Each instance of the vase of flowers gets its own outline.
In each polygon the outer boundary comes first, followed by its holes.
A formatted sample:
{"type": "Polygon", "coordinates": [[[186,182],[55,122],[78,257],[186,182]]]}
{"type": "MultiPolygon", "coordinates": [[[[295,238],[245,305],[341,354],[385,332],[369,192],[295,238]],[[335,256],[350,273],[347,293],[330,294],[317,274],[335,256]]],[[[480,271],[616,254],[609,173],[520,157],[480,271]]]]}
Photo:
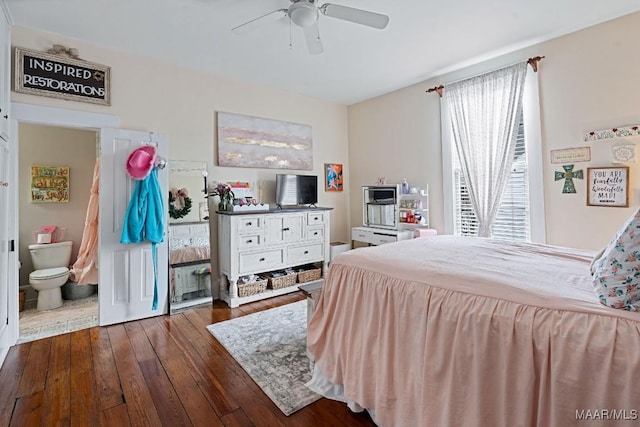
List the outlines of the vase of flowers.
{"type": "Polygon", "coordinates": [[[230,210],[234,200],[235,196],[232,190],[230,185],[225,183],[218,183],[214,188],[211,195],[219,197],[218,211],[225,211],[230,210]]]}

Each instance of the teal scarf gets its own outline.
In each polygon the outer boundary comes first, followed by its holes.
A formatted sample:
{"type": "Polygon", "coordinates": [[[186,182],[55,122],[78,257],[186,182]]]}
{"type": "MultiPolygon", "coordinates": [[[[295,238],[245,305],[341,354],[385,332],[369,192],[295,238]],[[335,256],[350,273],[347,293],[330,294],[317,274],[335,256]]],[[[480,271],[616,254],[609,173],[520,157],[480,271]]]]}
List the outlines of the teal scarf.
{"type": "Polygon", "coordinates": [[[139,243],[146,240],[152,242],[152,256],[154,268],[154,295],[152,309],[156,311],[158,303],[157,274],[157,252],[156,245],[164,240],[165,226],[165,216],[164,201],[157,175],[157,169],[153,168],[149,175],[142,180],[136,181],[133,193],[125,214],[122,233],[120,242],[124,244],[131,243],[139,243]]]}

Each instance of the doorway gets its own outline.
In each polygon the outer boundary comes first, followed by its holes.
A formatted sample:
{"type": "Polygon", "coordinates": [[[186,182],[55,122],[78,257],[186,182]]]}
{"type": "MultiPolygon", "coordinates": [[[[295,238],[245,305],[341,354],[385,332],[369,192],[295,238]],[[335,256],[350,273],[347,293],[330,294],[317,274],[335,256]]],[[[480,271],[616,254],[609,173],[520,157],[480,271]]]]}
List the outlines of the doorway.
{"type": "Polygon", "coordinates": [[[62,307],[39,311],[36,307],[38,294],[29,283],[29,274],[35,270],[31,258],[31,249],[37,250],[38,238],[43,228],[49,230],[54,227],[53,240],[72,242],[69,267],[77,260],[82,241],[93,180],[94,166],[99,155],[98,134],[96,130],[29,123],[18,123],[18,137],[19,175],[18,179],[19,199],[18,205],[20,214],[18,219],[20,268],[19,275],[20,302],[19,343],[47,337],[98,325],[97,271],[93,283],[78,285],[75,281],[79,279],[73,276],[61,288],[63,303],[62,307]],[[48,187],[53,181],[48,175],[55,171],[68,173],[63,181],[64,185],[56,187],[48,187]]]}
{"type": "MultiPolygon", "coordinates": [[[[118,117],[106,114],[83,112],[33,105],[17,103],[12,103],[12,135],[14,151],[14,161],[19,161],[18,154],[20,142],[20,125],[27,124],[49,126],[88,131],[96,135],[104,128],[116,128],[120,125],[118,117]]],[[[28,285],[28,279],[25,283],[22,274],[9,274],[9,286],[14,289],[9,291],[9,295],[16,295],[9,299],[10,308],[9,310],[10,346],[19,340],[19,305],[18,290],[20,285],[28,285]]],[[[28,235],[23,239],[18,232],[18,226],[20,214],[13,220],[15,224],[14,239],[16,248],[28,245],[32,238],[28,235]],[[28,238],[27,242],[21,241],[28,238]]],[[[28,196],[20,194],[14,189],[11,198],[17,204],[20,198],[28,196]]],[[[94,161],[97,146],[96,137],[94,137],[93,149],[94,161]]],[[[24,257],[29,257],[28,253],[20,255],[24,265],[24,257]]],[[[15,177],[16,182],[24,180],[18,178],[18,172],[15,177]]],[[[93,170],[92,165],[87,168],[93,170]]],[[[28,272],[24,272],[28,278],[28,272]]],[[[81,224],[85,223],[83,218],[81,224]]],[[[42,143],[46,143],[46,138],[42,143]]]]}

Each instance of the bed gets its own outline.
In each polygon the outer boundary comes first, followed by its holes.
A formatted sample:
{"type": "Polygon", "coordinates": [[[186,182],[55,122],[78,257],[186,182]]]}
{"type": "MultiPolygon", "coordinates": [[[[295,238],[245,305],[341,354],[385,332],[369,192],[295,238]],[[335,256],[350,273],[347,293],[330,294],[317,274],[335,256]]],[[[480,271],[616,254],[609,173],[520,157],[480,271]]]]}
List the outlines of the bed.
{"type": "Polygon", "coordinates": [[[380,426],[541,426],[602,425],[603,421],[631,422],[640,418],[640,313],[608,308],[599,302],[591,283],[590,264],[595,253],[590,251],[472,237],[437,236],[357,249],[339,255],[331,263],[317,306],[308,326],[308,348],[315,362],[313,377],[308,386],[327,397],[348,402],[352,409],[368,409],[380,426]]]}

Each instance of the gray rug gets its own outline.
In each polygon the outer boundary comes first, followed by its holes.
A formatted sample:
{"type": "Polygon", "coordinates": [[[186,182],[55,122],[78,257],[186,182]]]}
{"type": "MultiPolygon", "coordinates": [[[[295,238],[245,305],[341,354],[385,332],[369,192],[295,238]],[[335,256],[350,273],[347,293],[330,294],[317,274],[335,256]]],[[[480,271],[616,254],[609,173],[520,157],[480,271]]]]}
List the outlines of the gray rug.
{"type": "Polygon", "coordinates": [[[306,352],[306,300],[293,303],[207,326],[209,331],[226,349],[285,415],[289,415],[322,397],[308,389],[304,384],[311,379],[310,365],[306,352]]]}

